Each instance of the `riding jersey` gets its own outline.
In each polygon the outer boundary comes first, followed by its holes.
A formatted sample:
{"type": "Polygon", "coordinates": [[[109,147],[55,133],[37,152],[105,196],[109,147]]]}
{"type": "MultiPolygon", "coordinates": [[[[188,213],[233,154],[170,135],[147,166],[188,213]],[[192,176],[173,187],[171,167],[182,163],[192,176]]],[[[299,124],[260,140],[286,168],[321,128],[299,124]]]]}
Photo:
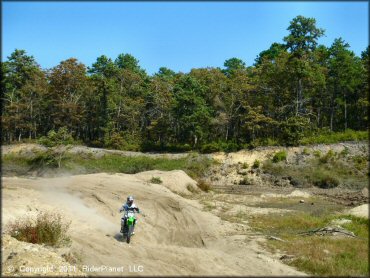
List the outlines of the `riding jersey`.
{"type": "Polygon", "coordinates": [[[126,203],[121,207],[120,212],[125,211],[125,212],[130,211],[137,211],[139,214],[140,212],[139,208],[134,204],[136,203],[132,203],[132,205],[131,206],[126,203]]]}

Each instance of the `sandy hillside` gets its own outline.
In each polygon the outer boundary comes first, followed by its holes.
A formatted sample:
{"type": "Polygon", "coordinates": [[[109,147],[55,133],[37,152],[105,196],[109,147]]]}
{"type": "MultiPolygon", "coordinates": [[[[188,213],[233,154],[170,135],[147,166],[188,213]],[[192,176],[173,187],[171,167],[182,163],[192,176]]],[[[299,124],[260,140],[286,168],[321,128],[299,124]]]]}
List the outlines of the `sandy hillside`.
{"type": "MultiPolygon", "coordinates": [[[[27,179],[12,177],[3,177],[2,184],[2,206],[3,228],[10,221],[21,216],[32,215],[41,210],[55,209],[63,213],[66,219],[72,221],[69,232],[73,242],[68,252],[78,253],[81,259],[80,266],[84,265],[90,267],[91,272],[84,271],[89,275],[245,275],[283,275],[305,275],[282,263],[264,250],[256,243],[257,236],[248,231],[247,226],[225,222],[211,213],[203,211],[199,203],[186,199],[171,191],[186,192],[186,187],[192,180],[188,177],[184,177],[183,171],[165,173],[156,171],[134,175],[118,174],[95,174],[66,177],[27,179]],[[128,194],[133,194],[137,200],[137,204],[144,213],[138,216],[137,232],[130,245],[123,243],[119,233],[120,217],[118,209],[128,194]],[[163,184],[153,184],[148,181],[153,175],[161,177],[163,184]],[[101,267],[111,268],[110,271],[101,267]]],[[[13,256],[3,256],[2,266],[14,265],[14,273],[19,267],[18,262],[27,263],[27,250],[11,253],[16,244],[6,244],[1,251],[13,256]]]]}
{"type": "Polygon", "coordinates": [[[369,204],[363,204],[363,205],[355,207],[355,208],[349,210],[348,213],[355,216],[365,218],[369,218],[369,204]]]}

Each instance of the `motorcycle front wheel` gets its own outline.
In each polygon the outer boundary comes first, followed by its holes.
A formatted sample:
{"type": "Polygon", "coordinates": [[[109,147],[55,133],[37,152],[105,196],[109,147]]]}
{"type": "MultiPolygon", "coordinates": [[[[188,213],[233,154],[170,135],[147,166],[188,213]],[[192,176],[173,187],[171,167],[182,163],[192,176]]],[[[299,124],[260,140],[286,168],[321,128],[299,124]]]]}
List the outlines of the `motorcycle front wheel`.
{"type": "Polygon", "coordinates": [[[127,236],[126,241],[129,245],[131,238],[134,226],[132,225],[130,227],[129,225],[127,236]]]}

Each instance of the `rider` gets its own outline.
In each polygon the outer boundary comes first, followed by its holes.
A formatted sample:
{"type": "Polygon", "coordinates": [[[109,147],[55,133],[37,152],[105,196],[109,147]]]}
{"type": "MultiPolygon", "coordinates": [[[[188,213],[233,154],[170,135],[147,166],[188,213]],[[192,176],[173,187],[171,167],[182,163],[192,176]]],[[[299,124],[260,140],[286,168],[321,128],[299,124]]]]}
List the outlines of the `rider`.
{"type": "MultiPolygon", "coordinates": [[[[125,211],[126,212],[130,211],[135,212],[135,211],[139,213],[141,213],[140,212],[139,208],[135,205],[133,196],[128,196],[127,198],[127,202],[120,208],[119,212],[125,211]]],[[[122,218],[121,225],[121,233],[123,233],[124,232],[124,228],[126,224],[126,216],[125,214],[122,218]]],[[[134,223],[134,227],[135,227],[136,221],[135,219],[134,223]]],[[[131,233],[134,234],[134,232],[131,233]]]]}

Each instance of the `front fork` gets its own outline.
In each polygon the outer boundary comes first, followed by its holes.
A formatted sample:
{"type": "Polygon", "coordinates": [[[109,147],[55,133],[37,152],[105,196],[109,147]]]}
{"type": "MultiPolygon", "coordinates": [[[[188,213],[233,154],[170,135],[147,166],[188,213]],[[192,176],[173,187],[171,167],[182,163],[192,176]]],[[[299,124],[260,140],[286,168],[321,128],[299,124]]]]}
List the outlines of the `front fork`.
{"type": "MultiPolygon", "coordinates": [[[[123,234],[127,234],[128,231],[127,218],[122,218],[121,221],[121,231],[123,231],[123,234]]],[[[134,231],[134,228],[136,223],[136,219],[135,219],[133,224],[133,228],[132,231],[134,231]]]]}

